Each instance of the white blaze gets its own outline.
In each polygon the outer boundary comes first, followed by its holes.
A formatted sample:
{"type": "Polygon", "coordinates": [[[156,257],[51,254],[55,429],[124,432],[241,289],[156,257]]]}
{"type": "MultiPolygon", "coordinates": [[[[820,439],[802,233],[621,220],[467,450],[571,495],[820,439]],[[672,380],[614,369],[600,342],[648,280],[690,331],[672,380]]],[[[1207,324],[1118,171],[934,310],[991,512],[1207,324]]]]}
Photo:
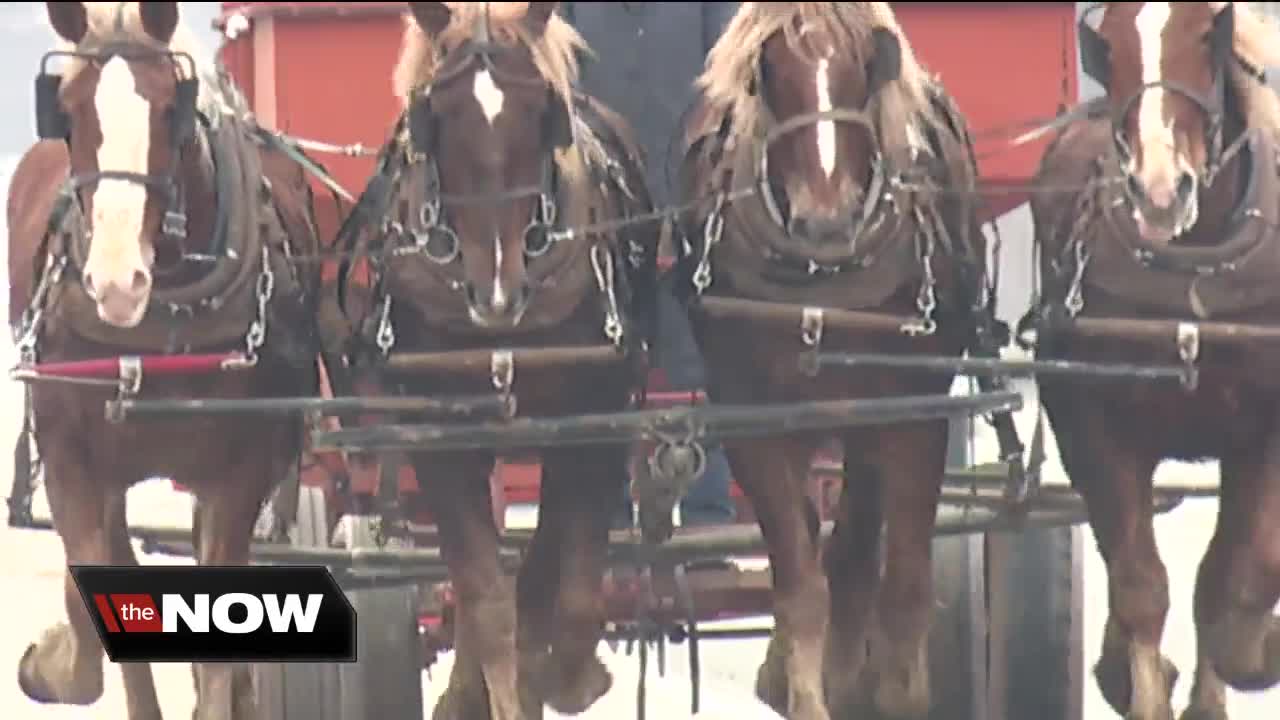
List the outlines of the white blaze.
{"type": "MultiPolygon", "coordinates": [[[[820,163],[828,178],[833,174],[836,168],[836,140],[835,123],[831,120],[822,120],[817,123],[816,131],[817,135],[817,146],[820,163]]],[[[830,93],[830,84],[828,76],[828,60],[824,58],[818,62],[815,80],[818,102],[818,112],[826,112],[832,110],[832,103],[830,93]]]]}
{"type": "Polygon", "coordinates": [[[487,68],[477,72],[474,78],[473,93],[482,110],[488,122],[492,125],[503,109],[504,101],[504,93],[495,83],[487,68]]]}
{"type": "MultiPolygon", "coordinates": [[[[1139,39],[1142,67],[1142,81],[1145,85],[1160,81],[1163,55],[1163,31],[1171,15],[1170,2],[1146,2],[1136,17],[1135,23],[1139,39]]],[[[1139,115],[1138,119],[1139,139],[1144,148],[1159,151],[1158,160],[1173,162],[1174,137],[1172,125],[1166,122],[1162,110],[1166,91],[1159,87],[1153,87],[1144,91],[1139,101],[1139,115]]],[[[1148,155],[1144,151],[1144,162],[1148,155]]]]}
{"type": "MultiPolygon", "coordinates": [[[[104,282],[113,279],[127,287],[135,269],[145,269],[149,264],[143,259],[142,234],[146,186],[122,180],[102,179],[94,190],[92,220],[93,235],[86,266],[93,276],[104,282]]],[[[102,69],[94,100],[95,107],[101,131],[102,143],[97,153],[98,170],[118,170],[147,174],[150,136],[150,104],[138,93],[132,73],[125,59],[111,58],[102,69]]]]}
{"type": "Polygon", "coordinates": [[[495,266],[494,273],[491,303],[492,308],[500,311],[504,309],[507,303],[507,296],[503,285],[502,276],[503,249],[500,233],[494,239],[495,256],[494,261],[495,266]]]}
{"type": "MultiPolygon", "coordinates": [[[[473,94],[491,127],[504,108],[504,94],[494,81],[488,69],[483,69],[474,76],[473,94]]],[[[495,264],[491,302],[491,306],[496,310],[501,310],[507,305],[507,296],[501,280],[502,271],[503,251],[500,233],[494,239],[495,264]]]]}

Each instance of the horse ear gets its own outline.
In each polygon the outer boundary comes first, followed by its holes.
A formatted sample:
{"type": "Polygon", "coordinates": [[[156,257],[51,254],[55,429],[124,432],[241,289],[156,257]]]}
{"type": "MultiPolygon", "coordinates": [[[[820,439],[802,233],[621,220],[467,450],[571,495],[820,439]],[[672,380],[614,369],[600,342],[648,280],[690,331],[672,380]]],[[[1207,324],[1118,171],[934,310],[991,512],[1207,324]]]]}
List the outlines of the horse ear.
{"type": "Polygon", "coordinates": [[[445,2],[410,2],[409,5],[412,13],[419,27],[430,37],[434,38],[444,31],[451,21],[453,12],[445,2]]]}
{"type": "Polygon", "coordinates": [[[82,40],[87,33],[88,29],[87,11],[84,4],[80,2],[45,2],[49,21],[56,34],[70,43],[77,44],[82,40]]]}
{"type": "Polygon", "coordinates": [[[900,77],[902,69],[902,48],[896,33],[886,28],[879,27],[872,29],[872,39],[874,51],[867,68],[867,97],[873,96],[887,85],[900,77]]]}
{"type": "Polygon", "coordinates": [[[535,37],[540,36],[545,30],[551,18],[559,7],[560,2],[530,2],[524,18],[525,25],[535,37]]]}
{"type": "Polygon", "coordinates": [[[179,17],[179,2],[138,2],[141,23],[144,30],[153,38],[168,45],[177,28],[179,17]]]}

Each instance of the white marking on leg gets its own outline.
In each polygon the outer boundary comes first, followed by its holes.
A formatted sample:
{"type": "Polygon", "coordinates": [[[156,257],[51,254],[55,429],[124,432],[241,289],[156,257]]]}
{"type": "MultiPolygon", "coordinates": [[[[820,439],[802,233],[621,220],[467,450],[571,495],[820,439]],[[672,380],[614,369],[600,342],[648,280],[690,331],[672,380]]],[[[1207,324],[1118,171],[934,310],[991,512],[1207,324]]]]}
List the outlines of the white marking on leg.
{"type": "MultiPolygon", "coordinates": [[[[1142,82],[1146,85],[1162,80],[1163,33],[1171,15],[1170,2],[1147,2],[1136,16],[1135,23],[1139,39],[1142,68],[1142,82]]],[[[1139,115],[1138,120],[1139,140],[1144,150],[1144,165],[1148,154],[1145,150],[1157,150],[1158,161],[1173,162],[1174,135],[1171,122],[1166,122],[1163,113],[1166,91],[1159,87],[1153,87],[1144,91],[1139,101],[1139,115]]]]}
{"type": "Polygon", "coordinates": [[[491,75],[487,69],[483,69],[474,76],[473,93],[475,98],[481,107],[482,111],[491,127],[498,116],[502,112],[504,104],[504,94],[494,81],[491,75]]]}
{"type": "MultiPolygon", "coordinates": [[[[836,140],[835,123],[831,120],[822,120],[817,123],[817,146],[820,164],[829,179],[836,169],[836,140]]],[[[819,112],[828,112],[833,108],[830,93],[830,84],[828,76],[828,60],[824,58],[818,61],[815,79],[819,112]]]]}
{"type": "Polygon", "coordinates": [[[494,261],[495,266],[494,273],[491,303],[492,308],[497,311],[501,311],[505,309],[508,300],[502,279],[502,266],[504,254],[500,235],[494,237],[495,258],[494,261]]]}

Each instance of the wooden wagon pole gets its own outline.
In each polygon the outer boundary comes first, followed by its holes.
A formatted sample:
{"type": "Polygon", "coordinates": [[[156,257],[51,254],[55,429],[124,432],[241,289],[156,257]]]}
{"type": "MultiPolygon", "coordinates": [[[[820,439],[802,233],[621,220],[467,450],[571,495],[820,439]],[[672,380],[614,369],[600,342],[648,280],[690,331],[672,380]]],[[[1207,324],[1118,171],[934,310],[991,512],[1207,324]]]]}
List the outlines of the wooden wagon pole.
{"type": "MultiPolygon", "coordinates": [[[[784,324],[792,324],[799,329],[805,313],[804,306],[765,301],[709,296],[702,296],[691,306],[713,319],[749,319],[784,324]]],[[[828,327],[886,333],[902,335],[907,333],[904,329],[918,321],[914,316],[827,308],[822,308],[823,323],[828,327]]]]}
{"type": "Polygon", "coordinates": [[[514,416],[514,398],[497,394],[468,396],[404,397],[360,397],[310,398],[298,397],[243,399],[160,399],[142,400],[127,398],[107,401],[107,415],[113,418],[146,417],[181,415],[267,414],[316,413],[331,415],[353,412],[383,412],[402,413],[444,419],[506,418],[514,416]]]}
{"type": "Polygon", "coordinates": [[[621,361],[625,357],[614,345],[592,345],[537,348],[520,348],[489,350],[471,350],[428,352],[392,352],[378,368],[389,372],[406,374],[428,372],[491,372],[495,364],[495,358],[505,358],[514,368],[534,370],[581,365],[605,365],[621,361]]]}
{"type": "MultiPolygon", "coordinates": [[[[1152,366],[1120,363],[1104,363],[1055,359],[1033,360],[938,356],[907,356],[878,353],[833,353],[818,353],[814,361],[820,366],[861,367],[881,367],[950,372],[967,375],[989,374],[1030,376],[1039,375],[1081,375],[1101,377],[1120,377],[1159,380],[1167,379],[1182,380],[1187,372],[1184,367],[1175,365],[1152,366]]],[[[801,365],[805,364],[808,359],[801,359],[801,365]]]]}
{"type": "Polygon", "coordinates": [[[1176,340],[1180,333],[1192,329],[1205,341],[1220,343],[1280,342],[1280,327],[1260,324],[1211,321],[1190,321],[1155,319],[1075,317],[1072,321],[1054,329],[1055,334],[1086,338],[1127,339],[1139,339],[1155,341],[1176,340]]]}
{"type": "Polygon", "coordinates": [[[767,436],[824,429],[909,422],[966,414],[1021,410],[1023,399],[1020,393],[1004,391],[961,396],[933,395],[887,398],[865,398],[766,405],[715,405],[578,415],[565,417],[525,417],[503,422],[491,422],[463,425],[394,425],[315,432],[312,446],[317,449],[345,449],[371,451],[402,450],[523,449],[533,447],[624,442],[640,437],[705,439],[731,437],[767,436]]]}

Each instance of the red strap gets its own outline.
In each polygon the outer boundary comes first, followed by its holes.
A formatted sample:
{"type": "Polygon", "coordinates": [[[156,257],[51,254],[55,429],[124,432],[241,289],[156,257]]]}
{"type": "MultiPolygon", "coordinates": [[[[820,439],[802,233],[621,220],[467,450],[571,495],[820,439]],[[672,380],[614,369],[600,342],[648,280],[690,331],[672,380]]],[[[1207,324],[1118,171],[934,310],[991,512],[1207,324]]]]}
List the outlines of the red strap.
{"type": "MultiPolygon", "coordinates": [[[[222,370],[226,362],[241,357],[237,352],[185,355],[163,355],[141,356],[142,375],[184,375],[216,372],[222,370]]],[[[120,357],[34,364],[29,370],[39,375],[84,378],[116,378],[121,376],[120,357]]]]}

